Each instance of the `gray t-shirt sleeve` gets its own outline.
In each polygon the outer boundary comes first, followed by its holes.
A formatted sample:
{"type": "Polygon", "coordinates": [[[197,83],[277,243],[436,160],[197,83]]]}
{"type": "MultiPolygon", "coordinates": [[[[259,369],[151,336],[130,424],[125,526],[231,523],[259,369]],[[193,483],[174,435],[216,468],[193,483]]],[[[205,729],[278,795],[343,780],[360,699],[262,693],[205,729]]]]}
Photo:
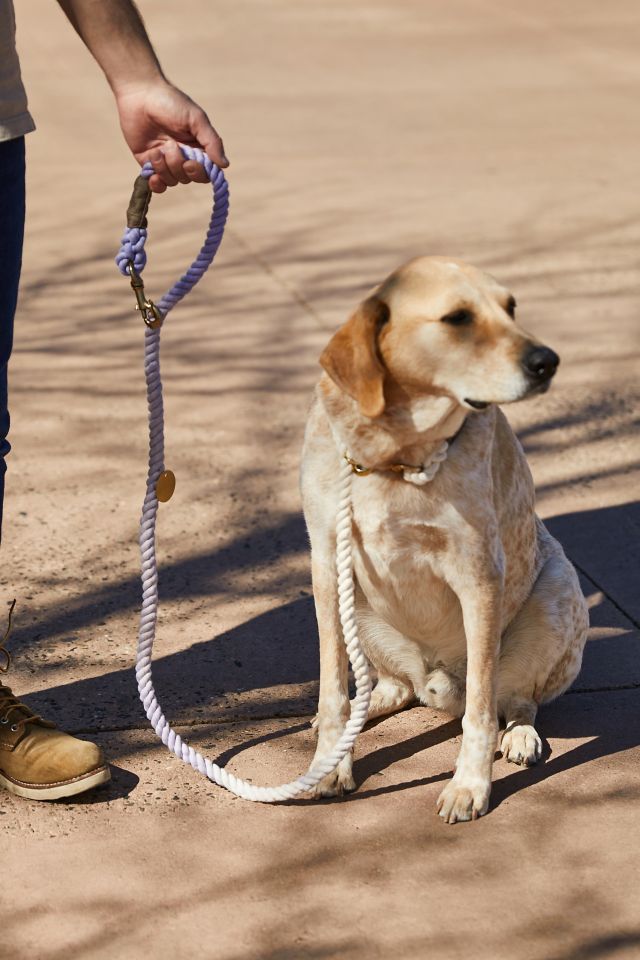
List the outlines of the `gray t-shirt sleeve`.
{"type": "Polygon", "coordinates": [[[19,60],[16,48],[15,37],[16,33],[13,0],[0,0],[0,141],[14,139],[35,129],[35,125],[28,109],[26,93],[21,77],[19,60]]]}

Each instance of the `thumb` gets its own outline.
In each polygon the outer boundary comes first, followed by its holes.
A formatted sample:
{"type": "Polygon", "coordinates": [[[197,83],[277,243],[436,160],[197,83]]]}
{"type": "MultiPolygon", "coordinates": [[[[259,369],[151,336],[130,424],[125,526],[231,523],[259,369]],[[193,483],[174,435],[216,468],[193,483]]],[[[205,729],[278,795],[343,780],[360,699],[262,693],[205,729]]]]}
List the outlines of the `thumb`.
{"type": "Polygon", "coordinates": [[[192,117],[191,124],[191,131],[193,138],[205,152],[210,159],[220,167],[225,168],[229,166],[229,161],[225,154],[223,142],[204,111],[198,108],[192,117]]]}

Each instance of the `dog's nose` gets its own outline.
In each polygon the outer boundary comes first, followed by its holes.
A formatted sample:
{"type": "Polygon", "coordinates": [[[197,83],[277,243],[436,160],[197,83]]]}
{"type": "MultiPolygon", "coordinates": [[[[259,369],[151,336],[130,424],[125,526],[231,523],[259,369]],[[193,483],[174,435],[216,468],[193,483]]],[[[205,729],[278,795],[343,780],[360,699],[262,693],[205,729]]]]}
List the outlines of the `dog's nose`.
{"type": "Polygon", "coordinates": [[[543,346],[533,346],[525,351],[521,361],[523,367],[529,376],[530,376],[540,383],[551,379],[555,373],[560,361],[558,355],[550,348],[543,346]]]}

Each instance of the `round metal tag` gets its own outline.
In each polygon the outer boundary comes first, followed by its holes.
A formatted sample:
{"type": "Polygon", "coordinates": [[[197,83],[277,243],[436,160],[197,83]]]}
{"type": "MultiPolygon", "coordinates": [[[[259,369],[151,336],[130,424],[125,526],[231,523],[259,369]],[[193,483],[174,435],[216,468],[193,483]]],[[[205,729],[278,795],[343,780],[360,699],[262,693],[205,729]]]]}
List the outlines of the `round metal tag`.
{"type": "Polygon", "coordinates": [[[166,502],[170,500],[175,490],[176,481],[174,473],[170,470],[166,470],[161,473],[156,483],[156,495],[159,502],[166,502]]]}

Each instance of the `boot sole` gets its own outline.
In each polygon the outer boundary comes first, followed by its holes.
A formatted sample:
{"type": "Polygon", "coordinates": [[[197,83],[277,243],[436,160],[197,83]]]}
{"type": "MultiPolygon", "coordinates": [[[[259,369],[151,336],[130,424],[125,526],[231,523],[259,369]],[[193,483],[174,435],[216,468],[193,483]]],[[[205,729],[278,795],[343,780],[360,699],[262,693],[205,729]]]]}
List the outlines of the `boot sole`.
{"type": "Polygon", "coordinates": [[[110,781],[111,777],[109,766],[103,766],[79,777],[53,784],[45,784],[41,785],[24,783],[16,781],[0,771],[0,787],[15,795],[24,798],[38,800],[54,800],[76,795],[106,783],[110,781]]]}

